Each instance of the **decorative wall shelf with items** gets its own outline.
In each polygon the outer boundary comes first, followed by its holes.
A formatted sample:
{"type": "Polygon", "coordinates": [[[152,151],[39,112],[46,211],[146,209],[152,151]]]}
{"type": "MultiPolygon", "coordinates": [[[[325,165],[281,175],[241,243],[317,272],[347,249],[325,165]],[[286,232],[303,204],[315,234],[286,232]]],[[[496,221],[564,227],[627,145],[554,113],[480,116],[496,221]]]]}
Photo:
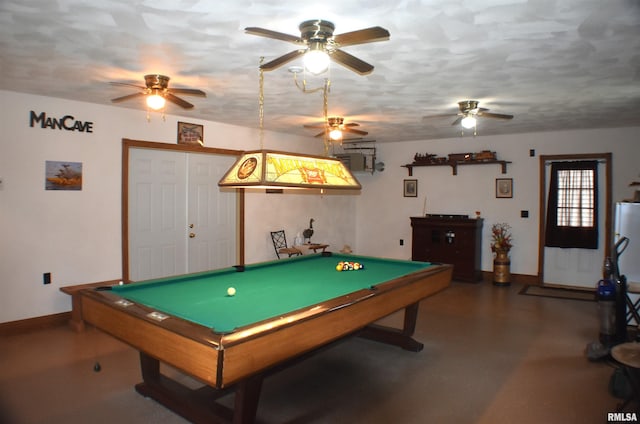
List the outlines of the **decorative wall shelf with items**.
{"type": "Polygon", "coordinates": [[[410,164],[402,165],[408,169],[409,176],[413,176],[413,167],[440,166],[452,166],[452,175],[457,175],[457,169],[459,165],[473,165],[496,164],[500,165],[502,174],[507,174],[507,164],[512,162],[502,160],[498,160],[495,152],[486,150],[476,153],[461,153],[449,154],[448,157],[438,157],[434,154],[423,154],[417,153],[414,157],[414,162],[410,164]]]}

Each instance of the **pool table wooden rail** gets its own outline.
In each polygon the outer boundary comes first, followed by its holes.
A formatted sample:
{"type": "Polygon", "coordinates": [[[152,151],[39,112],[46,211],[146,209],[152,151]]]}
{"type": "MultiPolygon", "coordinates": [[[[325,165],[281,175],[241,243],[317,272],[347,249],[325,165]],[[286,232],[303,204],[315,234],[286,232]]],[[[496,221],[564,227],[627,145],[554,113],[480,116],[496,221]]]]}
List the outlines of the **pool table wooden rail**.
{"type": "MultiPolygon", "coordinates": [[[[189,403],[174,408],[175,402],[166,402],[160,399],[168,396],[162,388],[157,394],[154,388],[161,385],[157,360],[166,363],[216,389],[224,389],[236,384],[236,407],[245,411],[236,411],[240,418],[234,416],[234,422],[251,422],[254,416],[261,383],[260,374],[272,368],[347,336],[361,332],[365,337],[397,345],[410,350],[420,350],[423,345],[412,338],[415,326],[419,301],[449,287],[453,268],[449,265],[436,265],[377,285],[370,289],[362,290],[275,318],[240,328],[230,334],[218,334],[203,326],[173,316],[161,321],[147,317],[151,309],[135,303],[125,307],[116,302],[120,297],[112,291],[80,290],[80,307],[83,320],[127,343],[140,351],[144,382],[141,386],[152,386],[150,391],[139,391],[154,398],[184,416],[180,410],[190,408],[189,403]],[[404,329],[395,329],[370,325],[376,321],[405,308],[404,329]],[[250,406],[241,406],[246,401],[250,406]]],[[[199,420],[193,417],[187,417],[194,422],[199,420]]]]}
{"type": "Polygon", "coordinates": [[[99,291],[88,289],[81,291],[81,307],[83,319],[138,349],[191,375],[214,387],[221,388],[234,383],[247,376],[359,330],[376,321],[440,291],[449,285],[451,278],[451,266],[445,265],[428,268],[401,278],[388,281],[378,285],[372,290],[362,290],[321,303],[315,306],[241,328],[229,334],[216,334],[206,327],[172,316],[162,321],[157,321],[147,316],[153,310],[137,303],[127,307],[120,306],[115,301],[121,298],[110,291],[99,291]]]}

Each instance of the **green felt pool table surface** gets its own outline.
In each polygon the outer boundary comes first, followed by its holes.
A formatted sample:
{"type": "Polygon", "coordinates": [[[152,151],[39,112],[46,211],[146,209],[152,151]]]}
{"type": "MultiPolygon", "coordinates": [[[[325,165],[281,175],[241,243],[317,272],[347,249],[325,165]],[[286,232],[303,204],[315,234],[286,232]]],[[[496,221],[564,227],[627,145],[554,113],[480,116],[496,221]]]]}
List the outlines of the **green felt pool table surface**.
{"type": "Polygon", "coordinates": [[[218,333],[227,333],[248,325],[312,306],[336,297],[353,295],[354,300],[374,290],[377,285],[432,266],[428,263],[352,255],[320,253],[244,266],[242,273],[233,267],[208,272],[151,280],[113,287],[114,292],[125,299],[142,304],[159,312],[172,315],[207,327],[218,333]],[[336,265],[341,261],[359,262],[364,269],[337,272],[336,265]],[[230,297],[226,292],[229,287],[236,288],[236,294],[230,297]]]}

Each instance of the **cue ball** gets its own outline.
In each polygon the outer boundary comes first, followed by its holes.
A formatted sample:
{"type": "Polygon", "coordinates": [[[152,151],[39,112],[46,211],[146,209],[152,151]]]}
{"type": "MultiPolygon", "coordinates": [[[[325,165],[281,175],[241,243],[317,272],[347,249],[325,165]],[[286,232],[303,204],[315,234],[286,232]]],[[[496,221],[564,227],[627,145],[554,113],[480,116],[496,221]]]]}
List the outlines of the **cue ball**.
{"type": "Polygon", "coordinates": [[[234,296],[236,293],[236,289],[232,287],[229,287],[227,290],[228,297],[229,296],[234,296]]]}

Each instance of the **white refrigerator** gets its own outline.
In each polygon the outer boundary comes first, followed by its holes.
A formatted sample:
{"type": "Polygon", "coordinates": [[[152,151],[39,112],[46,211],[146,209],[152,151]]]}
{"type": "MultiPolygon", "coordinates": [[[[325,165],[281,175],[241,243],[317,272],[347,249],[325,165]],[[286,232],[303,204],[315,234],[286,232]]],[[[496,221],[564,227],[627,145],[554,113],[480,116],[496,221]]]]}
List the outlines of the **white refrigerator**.
{"type": "Polygon", "coordinates": [[[619,274],[626,276],[628,283],[640,283],[640,203],[624,202],[617,202],[616,207],[614,243],[617,243],[623,236],[629,239],[628,245],[620,255],[618,259],[618,266],[619,274]]]}

